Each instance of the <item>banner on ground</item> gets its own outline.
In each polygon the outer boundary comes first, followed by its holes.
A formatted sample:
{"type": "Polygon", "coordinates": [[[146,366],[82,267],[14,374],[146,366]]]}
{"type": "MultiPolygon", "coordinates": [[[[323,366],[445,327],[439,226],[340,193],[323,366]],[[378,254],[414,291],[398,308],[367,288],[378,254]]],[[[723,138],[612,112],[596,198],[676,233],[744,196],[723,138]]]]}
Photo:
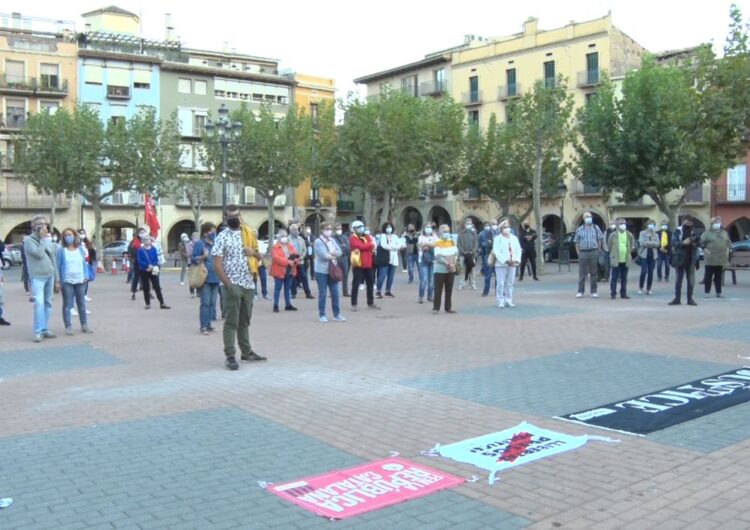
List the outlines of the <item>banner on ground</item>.
{"type": "Polygon", "coordinates": [[[560,419],[636,435],[643,435],[682,423],[750,400],[750,369],[745,367],[635,397],[558,417],[560,419]]]}
{"type": "Polygon", "coordinates": [[[269,490],[287,500],[319,515],[334,519],[344,519],[432,493],[461,484],[463,479],[426,466],[419,465],[400,458],[389,458],[378,461],[313,477],[282,484],[268,486],[269,490]]]}
{"type": "Polygon", "coordinates": [[[457,461],[469,463],[490,471],[489,483],[494,484],[498,472],[546,457],[578,448],[592,440],[615,442],[616,440],[594,436],[572,436],[540,428],[524,421],[516,427],[470,439],[444,446],[438,446],[433,450],[440,455],[457,461]]]}

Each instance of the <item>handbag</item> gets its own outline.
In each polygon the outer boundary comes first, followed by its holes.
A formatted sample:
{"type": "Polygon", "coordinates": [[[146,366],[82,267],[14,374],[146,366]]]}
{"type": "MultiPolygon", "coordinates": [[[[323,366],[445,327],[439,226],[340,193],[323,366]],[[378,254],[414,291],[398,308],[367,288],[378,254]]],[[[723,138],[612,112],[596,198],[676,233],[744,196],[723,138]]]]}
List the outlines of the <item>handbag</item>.
{"type": "Polygon", "coordinates": [[[87,279],[90,283],[91,282],[95,281],[96,277],[96,269],[93,264],[89,263],[88,265],[87,263],[87,279]]]}
{"type": "Polygon", "coordinates": [[[495,251],[491,251],[487,259],[487,265],[490,267],[495,267],[496,261],[496,256],[494,252],[495,251]]]}
{"type": "Polygon", "coordinates": [[[361,266],[361,257],[360,250],[358,249],[354,249],[353,251],[352,249],[350,256],[351,266],[353,267],[360,268],[361,266]]]}
{"type": "Polygon", "coordinates": [[[343,281],[343,271],[340,265],[334,260],[329,262],[329,267],[328,274],[331,281],[335,282],[339,282],[343,281]]]}
{"type": "Polygon", "coordinates": [[[640,256],[636,256],[634,260],[635,264],[639,266],[642,265],[643,261],[643,260],[640,256]]]}
{"type": "Polygon", "coordinates": [[[385,266],[390,264],[390,251],[386,249],[379,245],[377,248],[375,259],[375,264],[378,266],[385,266]]]}
{"type": "Polygon", "coordinates": [[[189,287],[193,289],[198,289],[202,287],[205,282],[207,278],[208,272],[206,267],[204,263],[198,263],[200,264],[190,266],[188,273],[188,279],[189,287]]]}

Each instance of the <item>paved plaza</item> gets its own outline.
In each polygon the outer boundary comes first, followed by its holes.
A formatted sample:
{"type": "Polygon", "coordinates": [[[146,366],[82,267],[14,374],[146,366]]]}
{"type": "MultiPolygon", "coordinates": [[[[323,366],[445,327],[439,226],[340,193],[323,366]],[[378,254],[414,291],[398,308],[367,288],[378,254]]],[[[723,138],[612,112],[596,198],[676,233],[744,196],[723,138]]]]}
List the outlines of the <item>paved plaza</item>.
{"type": "Polygon", "coordinates": [[[640,437],[562,421],[556,417],[750,365],[750,274],[738,273],[738,285],[726,285],[724,299],[704,299],[701,285],[696,291],[697,307],[668,307],[674,284],[654,282],[654,296],[637,295],[637,278],[631,269],[630,300],[609,300],[607,284],[599,284],[600,298],[576,299],[577,265],[562,273],[551,263],[539,282],[516,282],[515,308],[500,309],[476,290],[455,291],[456,314],[432,314],[431,305],[417,303],[417,288],[399,271],[393,299],[377,300],[383,310],[350,312],[347,298],[342,303],[347,322],[318,323],[317,300],[296,299],[300,312],[273,314],[271,302],[256,302],[251,331],[254,351],[269,357],[269,363],[243,363],[237,373],[224,369],[220,332],[204,337],[198,331],[198,305],[173,271],[165,271],[162,282],[170,311],[144,311],[142,297],[132,302],[122,275],[100,275],[90,289],[93,335],[63,336],[60,296],[55,299],[52,330],[59,336],[36,345],[31,341],[32,308],[20,285],[18,266],[5,274],[5,317],[13,326],[0,328],[0,496],[14,498],[13,505],[0,511],[0,528],[201,528],[537,529],[558,528],[750,528],[750,402],[640,437]],[[387,457],[392,454],[469,479],[475,474],[480,480],[344,521],[330,521],[294,506],[258,486],[260,482],[279,483],[387,457]],[[523,421],[565,434],[610,436],[622,440],[619,444],[595,443],[505,471],[489,486],[485,469],[421,453],[434,447],[513,427],[523,421]]]}

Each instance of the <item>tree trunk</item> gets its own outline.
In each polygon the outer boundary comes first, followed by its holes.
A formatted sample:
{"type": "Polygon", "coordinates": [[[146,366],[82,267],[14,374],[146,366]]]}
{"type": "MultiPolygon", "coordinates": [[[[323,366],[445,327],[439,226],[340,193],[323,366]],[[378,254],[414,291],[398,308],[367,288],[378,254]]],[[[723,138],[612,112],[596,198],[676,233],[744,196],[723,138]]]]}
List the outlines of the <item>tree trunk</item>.
{"type": "MultiPolygon", "coordinates": [[[[532,194],[532,206],[534,214],[535,225],[538,232],[541,230],[542,223],[541,212],[541,184],[542,162],[542,147],[540,142],[537,142],[535,149],[535,159],[532,194]]],[[[544,274],[544,261],[542,244],[543,238],[539,236],[535,243],[537,255],[537,270],[539,274],[544,274]]]]}
{"type": "Polygon", "coordinates": [[[369,226],[372,220],[372,197],[370,193],[365,190],[364,199],[364,212],[363,210],[364,223],[369,226]]]}
{"type": "Polygon", "coordinates": [[[51,195],[52,199],[50,210],[50,233],[54,233],[55,226],[56,210],[56,195],[52,194],[54,195],[51,195]]]}
{"type": "Polygon", "coordinates": [[[195,230],[200,232],[201,216],[201,206],[200,202],[198,202],[194,205],[193,210],[195,228],[195,230]]]}
{"type": "Polygon", "coordinates": [[[275,205],[275,194],[270,196],[266,197],[268,204],[267,203],[268,213],[268,239],[269,249],[272,247],[275,234],[275,213],[274,209],[275,205]]]}
{"type": "Polygon", "coordinates": [[[97,197],[90,201],[93,209],[95,225],[94,228],[94,245],[102,267],[106,268],[104,257],[102,253],[103,244],[102,237],[102,213],[100,199],[101,198],[97,197]]]}
{"type": "Polygon", "coordinates": [[[388,221],[390,216],[391,200],[391,191],[386,191],[384,195],[383,202],[383,207],[378,226],[381,227],[388,221]]]}
{"type": "Polygon", "coordinates": [[[670,230],[674,230],[678,224],[678,214],[686,200],[687,195],[685,191],[676,204],[670,205],[666,200],[666,199],[659,194],[655,193],[646,193],[654,202],[661,213],[667,218],[670,230]]]}

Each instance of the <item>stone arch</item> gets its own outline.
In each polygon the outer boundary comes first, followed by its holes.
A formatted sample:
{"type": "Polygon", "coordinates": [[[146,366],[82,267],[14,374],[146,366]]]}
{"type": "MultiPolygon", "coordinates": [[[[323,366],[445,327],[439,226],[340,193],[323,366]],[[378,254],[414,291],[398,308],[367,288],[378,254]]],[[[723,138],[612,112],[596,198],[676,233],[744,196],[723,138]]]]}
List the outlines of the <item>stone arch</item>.
{"type": "Polygon", "coordinates": [[[750,218],[743,216],[736,219],[730,224],[726,228],[731,240],[736,241],[742,240],[750,236],[750,218]]]}
{"type": "MultiPolygon", "coordinates": [[[[548,214],[542,217],[542,232],[551,234],[554,239],[558,239],[561,233],[560,218],[559,214],[548,214]]],[[[567,226],[563,220],[562,225],[562,233],[563,235],[568,232],[567,226]]]]}
{"type": "Polygon", "coordinates": [[[693,220],[693,227],[700,230],[705,230],[708,223],[708,219],[701,215],[689,210],[686,210],[681,212],[678,216],[678,225],[681,225],[683,219],[686,215],[690,215],[693,220]]]}
{"type": "Polygon", "coordinates": [[[401,217],[403,223],[402,226],[403,230],[407,228],[409,224],[413,224],[416,230],[420,231],[424,222],[422,214],[416,207],[412,206],[407,206],[402,212],[400,217],[401,217]]]}
{"type": "MultiPolygon", "coordinates": [[[[115,241],[128,239],[126,229],[136,229],[136,225],[131,221],[120,219],[111,219],[102,223],[102,245],[115,241]]],[[[89,231],[88,236],[93,239],[97,236],[94,233],[89,231]]]]}
{"type": "MultiPolygon", "coordinates": [[[[595,209],[590,208],[585,211],[592,213],[593,223],[598,226],[602,231],[606,231],[607,227],[607,216],[602,214],[595,209]]],[[[583,223],[583,211],[575,217],[571,230],[576,227],[577,227],[583,223]]]]}
{"type": "Polygon", "coordinates": [[[445,208],[441,206],[433,206],[430,210],[428,217],[430,222],[434,222],[438,227],[443,224],[448,225],[453,232],[453,224],[451,216],[445,208]]]}
{"type": "Polygon", "coordinates": [[[194,231],[199,231],[199,227],[196,227],[193,219],[187,218],[183,218],[174,222],[167,233],[166,248],[169,253],[174,252],[179,250],[180,237],[182,233],[186,233],[190,237],[194,231]]]}
{"type": "MultiPolygon", "coordinates": [[[[257,229],[257,235],[258,239],[269,239],[268,220],[261,223],[257,229]]],[[[286,227],[281,221],[274,219],[274,226],[275,228],[274,233],[278,232],[278,230],[282,229],[286,229],[286,227]]]]}
{"type": "Polygon", "coordinates": [[[5,243],[21,243],[24,237],[31,233],[31,220],[20,223],[15,226],[2,238],[5,243]]]}

